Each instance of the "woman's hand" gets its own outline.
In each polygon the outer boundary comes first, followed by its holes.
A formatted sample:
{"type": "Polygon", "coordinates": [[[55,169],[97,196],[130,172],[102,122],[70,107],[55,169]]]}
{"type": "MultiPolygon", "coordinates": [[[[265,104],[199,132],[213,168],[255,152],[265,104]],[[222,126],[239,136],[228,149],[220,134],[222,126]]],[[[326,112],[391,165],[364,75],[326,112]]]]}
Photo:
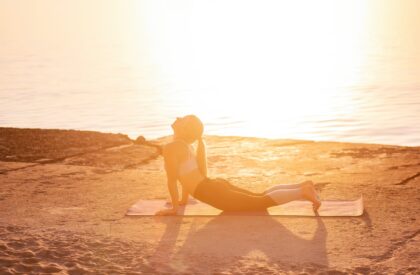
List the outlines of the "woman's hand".
{"type": "Polygon", "coordinates": [[[180,205],[178,206],[183,206],[187,204],[188,202],[188,200],[180,200],[178,204],[180,205]]]}
{"type": "Polygon", "coordinates": [[[177,213],[177,211],[175,209],[171,208],[169,209],[163,209],[156,212],[155,215],[160,216],[165,216],[176,215],[177,213]]]}

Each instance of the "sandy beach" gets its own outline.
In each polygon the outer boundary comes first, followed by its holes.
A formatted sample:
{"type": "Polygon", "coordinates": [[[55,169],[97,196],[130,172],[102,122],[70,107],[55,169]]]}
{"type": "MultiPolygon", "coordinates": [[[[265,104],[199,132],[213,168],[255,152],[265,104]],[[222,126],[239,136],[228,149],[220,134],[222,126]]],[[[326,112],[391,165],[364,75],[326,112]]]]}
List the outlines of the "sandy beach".
{"type": "Polygon", "coordinates": [[[314,181],[322,199],[355,199],[363,195],[366,213],[360,217],[326,218],[254,216],[176,217],[125,217],[125,211],[139,199],[168,199],[163,160],[155,146],[167,142],[171,136],[145,142],[135,142],[122,134],[110,134],[86,131],[0,128],[0,274],[27,274],[50,273],[73,274],[348,274],[416,274],[420,273],[420,152],[420,147],[415,147],[294,140],[276,140],[242,137],[207,136],[209,175],[213,177],[223,177],[240,186],[259,191],[275,184],[300,182],[306,180],[314,181]]]}

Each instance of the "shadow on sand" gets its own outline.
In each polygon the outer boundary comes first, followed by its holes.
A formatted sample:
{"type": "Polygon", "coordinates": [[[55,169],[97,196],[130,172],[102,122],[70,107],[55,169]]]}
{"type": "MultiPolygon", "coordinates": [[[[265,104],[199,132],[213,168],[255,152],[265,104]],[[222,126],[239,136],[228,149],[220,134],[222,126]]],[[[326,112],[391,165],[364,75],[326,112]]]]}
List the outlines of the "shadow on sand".
{"type": "Polygon", "coordinates": [[[152,258],[157,272],[174,273],[215,273],[227,271],[233,272],[272,272],[280,269],[284,271],[295,271],[302,270],[302,266],[318,269],[329,266],[326,250],[326,243],[327,233],[323,220],[319,217],[313,218],[302,218],[298,224],[293,226],[294,233],[280,222],[282,218],[274,217],[267,214],[262,216],[230,216],[225,212],[213,218],[195,217],[179,217],[163,218],[159,221],[166,223],[166,228],[152,258]],[[191,224],[184,242],[178,238],[181,226],[187,219],[191,224]]]}

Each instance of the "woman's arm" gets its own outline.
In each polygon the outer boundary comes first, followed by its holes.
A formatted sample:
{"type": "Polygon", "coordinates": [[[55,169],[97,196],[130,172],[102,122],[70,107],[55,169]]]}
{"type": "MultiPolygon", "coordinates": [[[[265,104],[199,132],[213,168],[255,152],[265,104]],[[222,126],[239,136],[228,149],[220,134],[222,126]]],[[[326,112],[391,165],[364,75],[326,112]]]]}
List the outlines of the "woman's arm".
{"type": "Polygon", "coordinates": [[[177,181],[175,180],[169,180],[169,178],[167,182],[169,191],[171,197],[172,205],[172,211],[176,213],[178,209],[179,205],[179,197],[177,185],[177,181]]]}
{"type": "Polygon", "coordinates": [[[178,175],[178,164],[176,154],[176,148],[174,142],[166,145],[163,149],[163,154],[166,172],[167,176],[167,183],[169,192],[171,197],[172,205],[172,209],[166,209],[158,211],[155,215],[175,215],[178,209],[179,205],[179,198],[177,185],[178,175]]]}
{"type": "Polygon", "coordinates": [[[183,205],[187,204],[189,196],[189,192],[182,186],[182,194],[181,201],[180,199],[179,205],[183,205]]]}

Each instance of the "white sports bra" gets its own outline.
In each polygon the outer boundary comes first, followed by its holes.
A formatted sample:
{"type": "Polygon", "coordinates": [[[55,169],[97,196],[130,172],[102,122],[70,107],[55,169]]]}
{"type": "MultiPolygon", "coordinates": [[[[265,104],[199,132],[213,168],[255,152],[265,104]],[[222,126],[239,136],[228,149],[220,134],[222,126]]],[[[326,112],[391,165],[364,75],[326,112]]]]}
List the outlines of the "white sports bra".
{"type": "Polygon", "coordinates": [[[192,146],[181,140],[180,140],[188,146],[188,159],[183,162],[179,164],[179,171],[178,169],[179,176],[181,176],[187,174],[192,171],[196,169],[198,169],[198,165],[196,157],[193,152],[192,147],[192,146]]]}

